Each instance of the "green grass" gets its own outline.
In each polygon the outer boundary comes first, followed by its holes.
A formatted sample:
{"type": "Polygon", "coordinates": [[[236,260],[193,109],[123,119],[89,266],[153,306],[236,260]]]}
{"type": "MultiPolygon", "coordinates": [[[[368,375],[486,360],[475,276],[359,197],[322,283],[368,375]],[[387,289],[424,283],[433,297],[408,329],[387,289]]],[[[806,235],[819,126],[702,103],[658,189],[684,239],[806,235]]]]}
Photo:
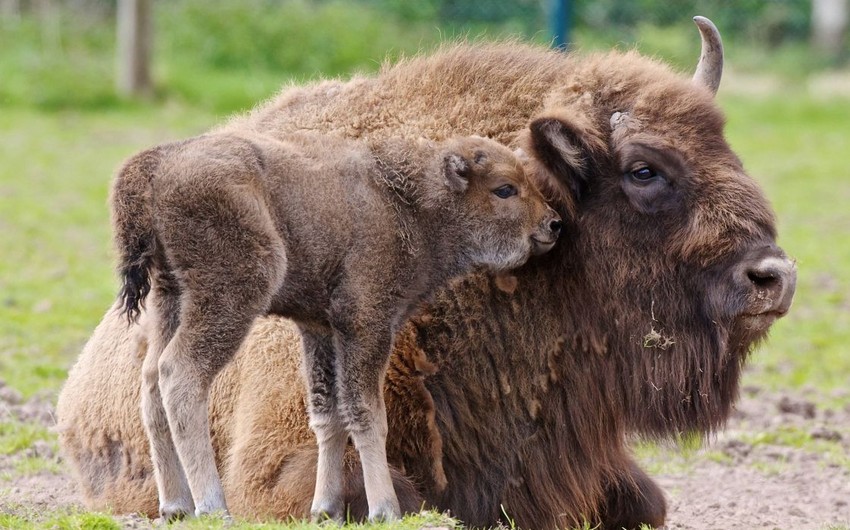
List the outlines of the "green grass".
{"type": "Polygon", "coordinates": [[[750,173],[762,184],[777,213],[780,245],[797,260],[798,280],[794,303],[789,315],[775,324],[769,339],[756,353],[753,360],[754,369],[745,379],[773,389],[808,386],[818,388],[823,395],[846,387],[850,369],[850,256],[850,183],[847,176],[846,154],[850,139],[850,105],[847,100],[823,101],[791,92],[760,98],[724,98],[722,104],[728,115],[728,134],[730,142],[740,155],[750,173]]]}
{"type": "MultiPolygon", "coordinates": [[[[24,506],[10,514],[0,514],[0,528],[14,530],[34,530],[38,529],[63,530],[118,530],[123,527],[121,520],[114,519],[110,514],[72,510],[63,510],[45,513],[31,513],[24,506]]],[[[325,530],[330,527],[326,524],[317,524],[301,521],[273,523],[256,523],[237,520],[226,520],[220,517],[204,516],[171,523],[166,527],[172,530],[216,530],[223,529],[246,530],[325,530]]],[[[432,512],[423,512],[419,514],[406,516],[399,522],[366,524],[350,523],[345,527],[354,530],[363,529],[374,530],[419,530],[429,528],[441,528],[452,529],[459,528],[457,521],[447,516],[432,512]]],[[[133,521],[135,528],[154,528],[153,522],[145,519],[133,521]]]]}
{"type": "Polygon", "coordinates": [[[120,530],[122,526],[109,515],[98,513],[82,513],[73,512],[69,513],[43,514],[0,514],[0,528],[19,530],[52,529],[61,530],[120,530]]]}
{"type": "MultiPolygon", "coordinates": [[[[546,43],[546,33],[509,20],[500,22],[466,23],[461,28],[437,21],[434,13],[409,17],[404,12],[416,9],[401,1],[388,10],[386,1],[369,2],[288,0],[273,3],[266,0],[185,0],[154,3],[152,19],[154,28],[151,67],[154,80],[154,100],[175,101],[219,112],[242,110],[273,94],[285,80],[300,81],[320,77],[347,76],[356,71],[373,72],[386,60],[430,49],[447,39],[492,39],[509,35],[523,35],[546,43]]],[[[0,17],[0,48],[4,52],[0,65],[0,105],[34,107],[49,110],[118,108],[130,104],[115,95],[113,79],[116,34],[112,9],[105,3],[76,10],[57,4],[41,13],[27,12],[21,17],[0,17]]]]}
{"type": "Polygon", "coordinates": [[[55,441],[55,437],[45,428],[38,425],[16,421],[5,421],[0,423],[0,455],[8,455],[20,452],[28,448],[35,442],[40,440],[47,441],[55,441]]]}
{"type": "Polygon", "coordinates": [[[0,377],[28,397],[39,390],[55,391],[66,377],[66,369],[116,293],[106,201],[111,175],[126,157],[144,147],[170,139],[197,133],[221,118],[202,111],[171,107],[144,107],[97,113],[67,112],[49,113],[13,108],[0,111],[0,158],[4,161],[0,168],[0,257],[0,377]]]}

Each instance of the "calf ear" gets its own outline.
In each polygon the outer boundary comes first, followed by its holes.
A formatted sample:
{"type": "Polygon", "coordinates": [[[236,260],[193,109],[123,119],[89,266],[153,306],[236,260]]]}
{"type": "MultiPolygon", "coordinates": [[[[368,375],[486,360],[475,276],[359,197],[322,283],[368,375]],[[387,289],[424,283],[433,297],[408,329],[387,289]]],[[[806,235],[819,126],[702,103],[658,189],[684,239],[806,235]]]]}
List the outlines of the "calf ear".
{"type": "Polygon", "coordinates": [[[534,159],[548,171],[551,182],[546,182],[546,178],[537,179],[544,181],[539,183],[544,188],[561,188],[565,186],[574,200],[580,199],[588,184],[590,175],[605,153],[606,145],[593,125],[583,120],[556,115],[536,118],[530,125],[529,149],[534,159]]]}
{"type": "Polygon", "coordinates": [[[458,193],[463,193],[468,187],[468,181],[471,169],[469,161],[459,154],[455,153],[449,153],[444,157],[443,164],[444,177],[446,184],[451,191],[458,193]]]}

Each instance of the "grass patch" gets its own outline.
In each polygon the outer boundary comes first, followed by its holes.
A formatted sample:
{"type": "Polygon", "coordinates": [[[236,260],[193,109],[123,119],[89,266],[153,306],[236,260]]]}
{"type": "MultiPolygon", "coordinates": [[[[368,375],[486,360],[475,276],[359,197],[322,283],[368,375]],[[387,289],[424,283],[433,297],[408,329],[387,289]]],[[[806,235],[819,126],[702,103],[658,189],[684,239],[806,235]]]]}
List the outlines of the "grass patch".
{"type": "Polygon", "coordinates": [[[742,440],[751,445],[774,445],[798,448],[803,448],[810,444],[813,440],[811,435],[805,430],[791,426],[783,426],[776,429],[751,434],[744,432],[741,436],[742,440]]]}
{"type": "Polygon", "coordinates": [[[24,109],[4,109],[0,114],[0,160],[0,227],[0,309],[0,378],[28,397],[40,390],[57,391],[71,363],[118,290],[113,270],[107,197],[111,176],[126,157],[147,146],[200,132],[222,118],[194,109],[172,106],[166,107],[144,107],[97,113],[71,112],[45,113],[24,109]]]}
{"type": "Polygon", "coordinates": [[[759,98],[737,97],[724,98],[720,104],[727,112],[729,141],[739,154],[751,175],[762,184],[777,213],[780,245],[798,262],[798,281],[794,304],[788,315],[773,326],[770,338],[755,354],[753,360],[754,370],[746,376],[748,380],[774,389],[792,387],[813,386],[825,393],[845,387],[850,364],[847,346],[850,342],[850,268],[845,264],[850,263],[850,210],[850,187],[846,181],[846,164],[843,158],[848,139],[846,124],[850,122],[850,107],[845,100],[827,101],[789,90],[787,94],[759,98]]]}
{"type": "MultiPolygon", "coordinates": [[[[795,448],[818,456],[823,466],[838,466],[850,470],[850,458],[841,442],[816,438],[806,429],[786,425],[771,430],[754,433],[740,433],[741,440],[753,446],[774,446],[795,448]]],[[[844,436],[849,435],[845,431],[844,436]]]]}
{"type": "Polygon", "coordinates": [[[35,456],[29,456],[16,460],[14,464],[14,472],[19,475],[33,475],[42,473],[57,474],[63,473],[64,469],[61,463],[55,458],[47,458],[35,456]]]}
{"type": "Polygon", "coordinates": [[[11,455],[25,450],[33,445],[37,441],[46,441],[55,443],[55,435],[49,431],[44,427],[30,423],[25,423],[14,421],[5,421],[0,423],[0,455],[11,455]]]}
{"type": "Polygon", "coordinates": [[[6,514],[0,514],[0,528],[15,530],[53,529],[60,530],[119,530],[123,527],[114,519],[106,514],[90,512],[71,512],[67,513],[28,515],[6,514]]]}
{"type": "Polygon", "coordinates": [[[672,442],[658,442],[650,440],[637,440],[631,444],[632,452],[637,460],[650,475],[669,475],[687,473],[698,460],[699,450],[702,444],[701,439],[688,436],[672,442]]]}
{"type": "MultiPolygon", "coordinates": [[[[19,513],[14,509],[12,514],[0,514],[0,528],[15,530],[55,529],[62,530],[117,530],[126,526],[137,528],[155,528],[153,521],[137,518],[125,525],[127,518],[115,519],[110,514],[72,510],[49,513],[31,513],[22,508],[19,513]]],[[[238,520],[228,520],[214,516],[205,516],[198,518],[192,518],[168,524],[167,528],[175,530],[214,530],[223,529],[246,530],[326,530],[329,525],[297,521],[274,523],[257,523],[238,520]]],[[[419,514],[405,516],[401,521],[390,523],[350,523],[345,526],[353,530],[418,530],[430,528],[442,528],[453,529],[460,528],[460,524],[453,518],[434,512],[427,511],[419,514]]]]}
{"type": "Polygon", "coordinates": [[[756,461],[750,464],[752,468],[767,476],[776,476],[784,473],[789,469],[789,464],[786,459],[782,458],[777,458],[779,459],[767,461],[763,460],[756,461]]]}
{"type": "Polygon", "coordinates": [[[59,473],[63,469],[58,459],[53,456],[58,453],[58,441],[55,433],[46,428],[36,424],[13,420],[0,422],[0,455],[13,457],[6,461],[12,465],[0,472],[0,480],[8,481],[19,475],[30,475],[44,472],[51,473],[59,473]],[[47,456],[27,451],[39,442],[46,442],[49,450],[47,456]]]}

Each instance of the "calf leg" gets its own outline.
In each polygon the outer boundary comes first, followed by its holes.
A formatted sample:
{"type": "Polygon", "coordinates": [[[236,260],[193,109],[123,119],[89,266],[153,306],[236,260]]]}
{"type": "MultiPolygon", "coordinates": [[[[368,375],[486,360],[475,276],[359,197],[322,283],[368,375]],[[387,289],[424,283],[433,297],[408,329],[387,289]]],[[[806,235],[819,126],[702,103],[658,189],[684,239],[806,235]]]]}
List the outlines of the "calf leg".
{"type": "Polygon", "coordinates": [[[179,301],[176,282],[170,274],[162,273],[153,281],[154,289],[151,307],[149,311],[152,326],[148,331],[148,347],[142,368],[141,405],[141,415],[144,427],[150,443],[150,449],[159,499],[159,514],[166,521],[181,518],[192,513],[194,508],[191,492],[172,439],[159,388],[159,372],[158,365],[161,354],[165,346],[172,338],[178,324],[176,318],[179,312],[179,301]]]}
{"type": "Polygon", "coordinates": [[[318,449],[315,490],[310,512],[314,521],[328,518],[344,523],[344,457],[348,436],[337,405],[335,363],[332,337],[329,330],[308,330],[301,326],[304,356],[303,371],[308,392],[308,409],[310,426],[316,436],[318,449]]]}
{"type": "MultiPolygon", "coordinates": [[[[217,158],[220,146],[214,144],[208,155],[195,158],[212,160],[208,185],[200,187],[195,180],[176,178],[174,188],[159,197],[154,213],[165,259],[180,285],[180,321],[174,336],[164,349],[158,362],[159,386],[170,432],[191,491],[197,515],[227,510],[209,433],[208,406],[209,388],[215,376],[234,356],[256,317],[267,312],[273,295],[281,286],[287,268],[283,244],[261,199],[249,193],[254,184],[251,173],[239,173],[243,168],[226,167],[217,158]],[[244,185],[218,185],[215,172],[228,172],[226,181],[244,185]]],[[[189,175],[207,170],[193,167],[185,170],[189,175]]],[[[209,142],[224,142],[220,138],[209,142]]]]}
{"type": "Polygon", "coordinates": [[[383,381],[390,352],[392,334],[387,330],[381,330],[380,326],[369,330],[370,335],[347,341],[341,338],[337,343],[338,375],[340,408],[349,433],[360,455],[370,520],[395,520],[401,516],[398,499],[393,488],[386,452],[387,420],[383,392],[383,381]]]}
{"type": "Polygon", "coordinates": [[[248,302],[243,300],[234,307],[234,301],[239,302],[239,294],[223,290],[216,289],[202,293],[189,293],[184,299],[181,323],[174,337],[165,349],[159,361],[160,388],[170,430],[180,461],[184,467],[195,505],[195,514],[222,512],[227,510],[209,431],[208,400],[210,386],[215,376],[234,356],[265,301],[248,302]],[[224,305],[230,305],[227,311],[215,311],[224,305]]]}

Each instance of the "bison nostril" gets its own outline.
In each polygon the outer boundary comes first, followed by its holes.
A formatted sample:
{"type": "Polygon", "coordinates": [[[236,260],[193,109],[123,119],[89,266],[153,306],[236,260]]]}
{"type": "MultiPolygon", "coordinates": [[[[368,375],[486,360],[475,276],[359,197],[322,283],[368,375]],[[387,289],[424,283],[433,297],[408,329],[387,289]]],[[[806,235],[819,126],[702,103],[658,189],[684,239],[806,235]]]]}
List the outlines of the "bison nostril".
{"type": "Polygon", "coordinates": [[[562,221],[558,219],[556,219],[549,222],[549,229],[553,232],[558,233],[561,229],[563,225],[562,221]]]}
{"type": "Polygon", "coordinates": [[[792,302],[796,285],[796,269],[794,262],[783,256],[767,256],[754,262],[750,262],[739,270],[740,285],[751,295],[752,305],[750,309],[755,314],[761,314],[772,313],[781,315],[787,312],[792,302]]]}
{"type": "Polygon", "coordinates": [[[767,268],[765,269],[751,269],[747,271],[747,276],[750,281],[758,287],[765,288],[771,288],[781,284],[781,272],[772,268],[767,268]]]}

